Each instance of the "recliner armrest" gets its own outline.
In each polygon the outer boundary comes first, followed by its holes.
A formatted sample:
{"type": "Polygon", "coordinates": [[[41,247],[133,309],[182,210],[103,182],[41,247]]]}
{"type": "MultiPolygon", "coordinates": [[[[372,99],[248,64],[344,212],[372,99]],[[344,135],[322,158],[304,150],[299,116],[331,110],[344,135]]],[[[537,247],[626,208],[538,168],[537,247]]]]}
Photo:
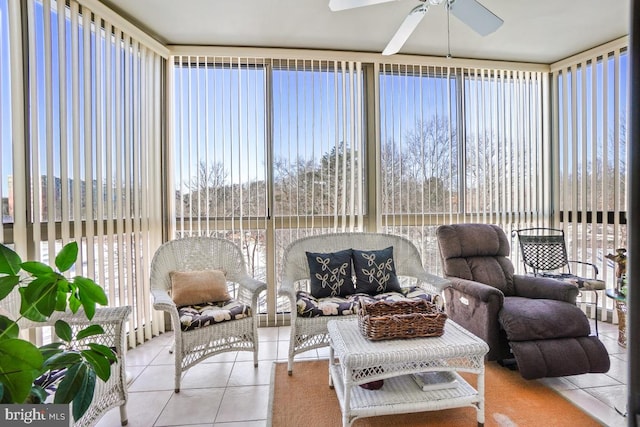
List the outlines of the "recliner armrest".
{"type": "Polygon", "coordinates": [[[520,297],[542,299],[550,299],[569,302],[575,305],[579,290],[576,286],[562,281],[551,278],[537,276],[513,275],[515,295],[520,297]]]}
{"type": "Polygon", "coordinates": [[[504,294],[498,289],[482,283],[454,277],[447,277],[450,281],[450,286],[458,291],[482,302],[487,302],[493,298],[498,298],[501,307],[504,300],[504,294]]]}

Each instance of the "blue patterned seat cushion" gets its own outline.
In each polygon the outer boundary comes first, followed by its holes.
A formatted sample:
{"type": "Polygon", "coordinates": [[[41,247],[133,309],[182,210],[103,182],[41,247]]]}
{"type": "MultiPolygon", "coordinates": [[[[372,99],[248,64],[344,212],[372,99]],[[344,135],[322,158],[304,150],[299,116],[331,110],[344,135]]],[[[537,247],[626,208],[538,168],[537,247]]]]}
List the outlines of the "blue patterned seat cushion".
{"type": "Polygon", "coordinates": [[[391,301],[414,300],[423,299],[427,301],[432,301],[433,296],[420,287],[413,287],[401,289],[401,292],[387,292],[378,294],[373,296],[365,293],[358,293],[342,297],[315,298],[308,292],[302,291],[298,291],[296,295],[298,299],[296,303],[298,316],[303,317],[337,316],[357,314],[359,309],[359,301],[374,302],[382,300],[391,301]]]}
{"type": "Polygon", "coordinates": [[[233,299],[225,301],[213,302],[188,306],[183,306],[178,308],[181,327],[182,331],[188,331],[218,323],[245,318],[251,316],[251,310],[250,306],[233,299]]]}

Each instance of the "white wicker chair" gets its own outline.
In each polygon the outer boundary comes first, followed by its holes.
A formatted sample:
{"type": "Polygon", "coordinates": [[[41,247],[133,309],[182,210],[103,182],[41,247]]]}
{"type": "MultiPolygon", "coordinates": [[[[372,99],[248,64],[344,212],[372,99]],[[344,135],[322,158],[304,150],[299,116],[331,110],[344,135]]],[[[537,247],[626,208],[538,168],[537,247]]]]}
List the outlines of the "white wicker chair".
{"type": "MultiPolygon", "coordinates": [[[[336,316],[304,317],[297,316],[296,301],[296,291],[301,290],[308,290],[308,284],[310,275],[307,261],[306,252],[334,252],[345,249],[372,250],[383,249],[393,245],[393,253],[396,272],[401,281],[401,285],[407,286],[407,281],[402,278],[409,279],[409,285],[416,285],[421,287],[431,294],[441,295],[442,290],[450,283],[446,279],[427,273],[423,267],[419,253],[415,245],[403,237],[387,234],[345,232],[317,235],[300,239],[290,244],[285,250],[283,257],[282,277],[278,293],[289,299],[291,310],[291,329],[288,360],[288,374],[292,375],[294,355],[314,349],[328,346],[327,322],[336,316]]],[[[340,316],[341,319],[348,316],[340,316]]]]}
{"type": "MultiPolygon", "coordinates": [[[[116,362],[111,365],[111,374],[106,383],[97,377],[94,394],[91,404],[83,416],[73,423],[73,427],[87,427],[95,425],[107,411],[119,405],[121,423],[124,427],[128,422],[126,404],[128,399],[126,373],[126,336],[125,325],[132,308],[128,306],[121,307],[98,307],[92,320],[88,320],[81,308],[76,314],[69,312],[54,312],[46,322],[35,322],[24,319],[19,321],[20,329],[24,330],[37,327],[53,326],[57,320],[63,320],[71,326],[74,336],[82,329],[94,324],[100,325],[104,330],[104,334],[90,337],[71,344],[81,349],[86,343],[98,343],[114,349],[117,357],[116,362]]],[[[9,296],[0,302],[0,307],[6,311],[11,318],[15,319],[19,318],[20,297],[16,292],[12,292],[9,296]]]]}
{"type": "Polygon", "coordinates": [[[237,246],[229,240],[211,237],[188,237],[167,242],[157,249],[152,261],[150,283],[155,309],[164,311],[170,314],[174,336],[173,350],[175,358],[175,393],[179,392],[182,373],[202,360],[219,353],[230,351],[253,351],[255,367],[258,363],[257,309],[259,293],[266,289],[266,284],[247,275],[243,254],[237,246]],[[215,269],[225,270],[228,283],[237,285],[231,294],[233,298],[251,307],[251,316],[241,319],[225,321],[187,331],[182,330],[177,307],[169,294],[171,287],[170,271],[189,271],[215,269]]]}

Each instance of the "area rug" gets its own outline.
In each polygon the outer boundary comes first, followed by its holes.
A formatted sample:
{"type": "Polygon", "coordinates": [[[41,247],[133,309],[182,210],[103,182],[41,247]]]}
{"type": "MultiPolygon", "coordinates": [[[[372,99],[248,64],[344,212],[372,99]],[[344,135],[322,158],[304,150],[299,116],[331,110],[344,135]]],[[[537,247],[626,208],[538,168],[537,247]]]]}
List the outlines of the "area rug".
{"type": "MultiPolygon", "coordinates": [[[[487,362],[485,372],[485,426],[510,427],[540,426],[567,427],[585,427],[602,425],[553,390],[548,388],[537,381],[524,380],[517,372],[501,367],[494,362],[487,362]]],[[[296,361],[293,376],[287,376],[287,363],[274,363],[270,402],[270,419],[272,427],[341,427],[341,413],[335,391],[328,386],[328,361],[296,361]]],[[[470,407],[460,408],[401,415],[383,416],[357,419],[352,427],[404,427],[433,426],[441,427],[476,426],[476,410],[470,407]]],[[[469,383],[475,386],[475,375],[463,374],[469,383]]]]}

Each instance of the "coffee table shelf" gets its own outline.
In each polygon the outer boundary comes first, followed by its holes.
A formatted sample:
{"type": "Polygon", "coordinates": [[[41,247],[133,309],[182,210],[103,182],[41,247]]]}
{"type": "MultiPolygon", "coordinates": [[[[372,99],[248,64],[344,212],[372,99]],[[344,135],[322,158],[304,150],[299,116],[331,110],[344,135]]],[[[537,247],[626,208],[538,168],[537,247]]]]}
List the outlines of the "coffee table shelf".
{"type": "Polygon", "coordinates": [[[443,337],[419,338],[370,342],[361,335],[356,320],[332,320],[327,323],[331,342],[330,353],[329,380],[336,390],[343,417],[343,427],[350,426],[357,418],[445,409],[468,406],[476,407],[478,425],[484,425],[484,356],[489,351],[486,343],[450,320],[445,325],[445,331],[443,337]],[[457,381],[456,387],[436,390],[423,391],[408,374],[426,371],[453,371],[457,381]],[[470,372],[477,375],[477,389],[472,388],[456,371],[470,372]],[[384,378],[384,386],[378,390],[367,390],[357,386],[384,378]]]}

